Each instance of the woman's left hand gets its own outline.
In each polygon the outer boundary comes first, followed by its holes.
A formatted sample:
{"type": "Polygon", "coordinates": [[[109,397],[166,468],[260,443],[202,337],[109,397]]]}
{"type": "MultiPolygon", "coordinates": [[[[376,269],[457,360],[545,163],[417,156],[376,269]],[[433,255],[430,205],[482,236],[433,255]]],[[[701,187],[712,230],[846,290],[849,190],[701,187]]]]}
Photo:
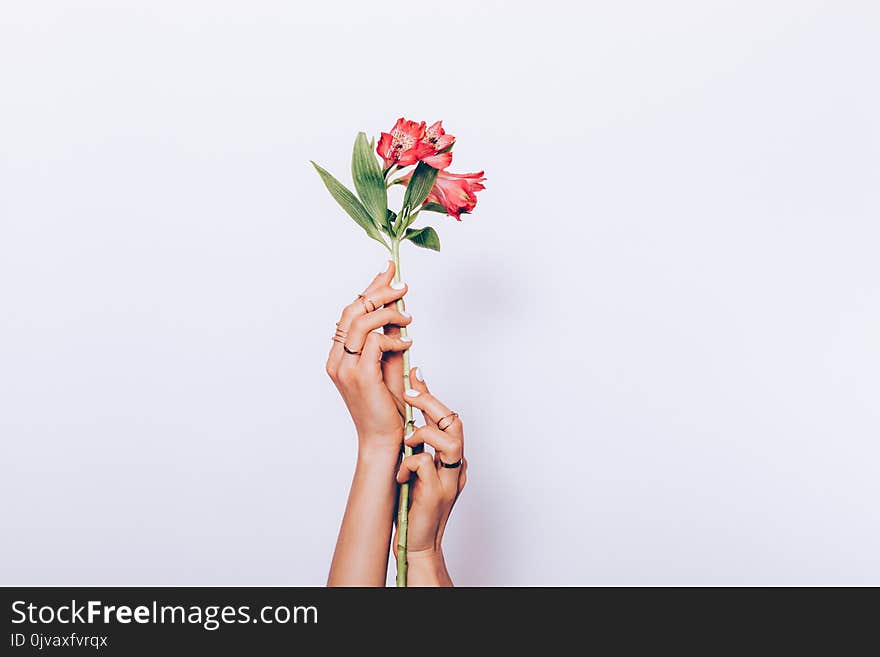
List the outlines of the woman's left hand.
{"type": "Polygon", "coordinates": [[[389,261],[386,270],[378,274],[360,297],[345,307],[337,326],[339,330],[328,357],[326,370],[345,402],[356,427],[361,449],[377,447],[383,451],[397,452],[400,448],[403,435],[402,403],[386,385],[383,374],[390,377],[392,364],[399,368],[399,387],[403,386],[400,352],[409,348],[411,341],[400,336],[399,327],[411,323],[411,317],[398,311],[394,304],[408,291],[405,283],[392,283],[395,271],[393,262],[389,261]],[[380,334],[375,330],[385,327],[386,334],[380,334]]]}

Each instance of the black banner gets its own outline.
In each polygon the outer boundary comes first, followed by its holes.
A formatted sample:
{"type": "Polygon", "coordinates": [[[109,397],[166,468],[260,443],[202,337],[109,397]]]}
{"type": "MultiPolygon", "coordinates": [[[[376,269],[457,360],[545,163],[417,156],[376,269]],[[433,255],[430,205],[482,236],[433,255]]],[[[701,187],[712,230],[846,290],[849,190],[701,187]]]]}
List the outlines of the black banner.
{"type": "Polygon", "coordinates": [[[611,654],[642,646],[702,647],[710,652],[731,645],[787,648],[805,639],[815,648],[827,639],[837,653],[846,642],[857,641],[858,630],[871,628],[872,606],[863,604],[853,590],[757,589],[540,589],[536,588],[470,589],[178,588],[1,588],[5,631],[2,654],[193,655],[216,651],[239,654],[264,654],[305,648],[326,650],[349,645],[354,638],[360,646],[386,647],[393,652],[412,652],[421,646],[463,648],[468,636],[500,645],[520,645],[527,640],[539,641],[544,647],[569,645],[581,652],[600,641],[617,647],[611,654]],[[849,603],[845,631],[834,631],[834,621],[849,603]]]}

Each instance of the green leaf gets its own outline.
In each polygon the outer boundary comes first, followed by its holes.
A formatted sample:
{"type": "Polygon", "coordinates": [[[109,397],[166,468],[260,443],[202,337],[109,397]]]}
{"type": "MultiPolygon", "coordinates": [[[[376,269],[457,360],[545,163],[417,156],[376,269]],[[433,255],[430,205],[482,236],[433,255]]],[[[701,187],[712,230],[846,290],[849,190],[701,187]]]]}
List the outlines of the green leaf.
{"type": "Polygon", "coordinates": [[[412,209],[420,205],[426,199],[432,188],[438,174],[438,170],[428,165],[423,162],[419,162],[414,171],[408,185],[404,196],[403,205],[406,208],[412,209]]]}
{"type": "Polygon", "coordinates": [[[313,161],[311,161],[331,195],[354,221],[363,228],[370,237],[380,242],[388,248],[387,244],[374,224],[370,215],[358,200],[356,196],[328,172],[313,161]]]}
{"type": "Polygon", "coordinates": [[[431,226],[418,229],[407,229],[403,239],[408,239],[418,246],[440,252],[440,242],[439,237],[436,232],[431,226]]]}
{"type": "Polygon", "coordinates": [[[387,191],[385,181],[379,164],[364,133],[360,131],[354,143],[351,166],[354,185],[360,199],[376,225],[381,226],[386,222],[387,214],[387,191]]]}
{"type": "Polygon", "coordinates": [[[447,210],[443,205],[435,203],[427,203],[422,206],[421,210],[424,211],[435,212],[445,214],[447,214],[447,210]]]}

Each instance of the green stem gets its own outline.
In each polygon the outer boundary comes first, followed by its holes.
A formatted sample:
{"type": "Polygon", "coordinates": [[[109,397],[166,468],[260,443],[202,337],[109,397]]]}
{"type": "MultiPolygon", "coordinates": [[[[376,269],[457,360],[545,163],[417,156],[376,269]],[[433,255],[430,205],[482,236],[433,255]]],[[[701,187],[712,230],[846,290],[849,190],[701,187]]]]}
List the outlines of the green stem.
{"type": "MultiPolygon", "coordinates": [[[[397,573],[396,583],[398,587],[407,587],[407,562],[406,558],[410,483],[406,482],[400,485],[398,507],[398,526],[396,551],[397,573]]],[[[392,258],[395,265],[394,281],[398,283],[401,279],[399,252],[399,239],[392,239],[392,258]]],[[[403,368],[404,390],[410,390],[410,357],[408,349],[403,352],[403,368]]],[[[405,434],[415,429],[412,407],[404,399],[405,409],[405,434]]],[[[403,450],[403,457],[405,458],[412,455],[413,451],[411,447],[404,445],[403,450]]],[[[398,310],[403,312],[406,308],[402,298],[396,302],[398,310]]],[[[402,337],[407,337],[407,328],[402,326],[399,331],[402,337]]]]}
{"type": "Polygon", "coordinates": [[[390,187],[390,183],[388,181],[391,175],[393,175],[395,171],[397,171],[399,167],[396,165],[391,165],[388,169],[384,171],[384,177],[386,185],[386,189],[390,187]]]}

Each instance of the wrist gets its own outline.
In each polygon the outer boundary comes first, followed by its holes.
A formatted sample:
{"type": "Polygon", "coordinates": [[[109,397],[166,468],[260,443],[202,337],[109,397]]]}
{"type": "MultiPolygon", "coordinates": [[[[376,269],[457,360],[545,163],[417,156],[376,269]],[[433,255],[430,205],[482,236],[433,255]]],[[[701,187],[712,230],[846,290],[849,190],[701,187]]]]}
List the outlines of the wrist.
{"type": "Polygon", "coordinates": [[[386,464],[390,462],[396,463],[400,455],[400,443],[379,443],[373,440],[368,441],[359,439],[358,447],[357,462],[358,466],[376,464],[386,464]]]}
{"type": "Polygon", "coordinates": [[[441,549],[430,549],[407,552],[408,586],[436,587],[451,586],[451,581],[448,574],[441,549]]]}
{"type": "Polygon", "coordinates": [[[403,426],[391,432],[384,430],[380,432],[372,431],[369,432],[358,430],[357,435],[358,451],[368,455],[386,455],[391,452],[395,455],[399,455],[402,445],[403,437],[403,426]]]}

